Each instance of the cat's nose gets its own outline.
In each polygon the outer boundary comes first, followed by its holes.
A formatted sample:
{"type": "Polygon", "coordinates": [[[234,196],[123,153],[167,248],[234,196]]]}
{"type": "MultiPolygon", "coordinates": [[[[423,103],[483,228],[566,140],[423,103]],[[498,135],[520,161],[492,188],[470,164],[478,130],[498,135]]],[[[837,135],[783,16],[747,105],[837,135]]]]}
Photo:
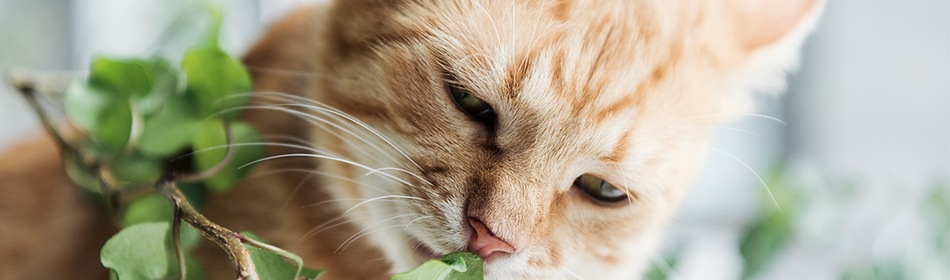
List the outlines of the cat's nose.
{"type": "Polygon", "coordinates": [[[504,256],[515,252],[515,248],[511,245],[498,237],[481,221],[479,219],[470,217],[468,221],[472,230],[472,235],[468,244],[468,250],[475,253],[486,261],[492,258],[504,256]]]}

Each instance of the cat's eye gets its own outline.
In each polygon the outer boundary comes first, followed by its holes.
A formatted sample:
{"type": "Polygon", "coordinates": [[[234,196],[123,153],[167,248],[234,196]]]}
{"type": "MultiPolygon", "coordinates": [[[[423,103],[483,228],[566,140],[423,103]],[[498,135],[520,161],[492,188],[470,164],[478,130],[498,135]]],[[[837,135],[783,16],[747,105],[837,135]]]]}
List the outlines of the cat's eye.
{"type": "Polygon", "coordinates": [[[584,192],[590,197],[598,202],[609,203],[618,203],[627,200],[627,193],[602,179],[592,175],[584,174],[575,180],[574,185],[584,192]]]}
{"type": "Polygon", "coordinates": [[[473,119],[483,124],[490,131],[494,130],[497,119],[497,115],[491,106],[483,100],[476,97],[463,88],[450,82],[446,84],[447,90],[458,109],[473,119]]]}

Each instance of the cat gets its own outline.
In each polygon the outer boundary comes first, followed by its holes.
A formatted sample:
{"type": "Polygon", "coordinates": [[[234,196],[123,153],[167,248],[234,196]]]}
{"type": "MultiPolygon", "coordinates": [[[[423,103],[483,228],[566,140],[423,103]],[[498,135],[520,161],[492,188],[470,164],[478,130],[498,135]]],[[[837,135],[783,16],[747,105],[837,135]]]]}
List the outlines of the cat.
{"type": "MultiPolygon", "coordinates": [[[[255,102],[242,116],[270,137],[269,156],[250,178],[230,192],[209,196],[204,212],[212,219],[234,229],[254,231],[273,244],[301,255],[309,267],[329,269],[325,279],[381,279],[452,251],[472,251],[485,259],[485,279],[636,279],[644,270],[662,235],[662,226],[671,218],[702,162],[711,126],[749,111],[749,91],[756,89],[780,90],[786,72],[796,67],[798,49],[816,22],[824,3],[819,0],[738,0],[704,1],[615,0],[591,1],[573,0],[497,1],[343,0],[298,9],[274,25],[244,57],[255,81],[255,102]]],[[[44,163],[17,167],[29,171],[0,173],[0,213],[10,213],[4,222],[44,203],[14,206],[5,202],[41,177],[57,181],[33,188],[67,197],[63,171],[50,171],[55,153],[30,159],[44,163]]],[[[204,244],[198,251],[210,279],[233,278],[226,259],[214,245],[204,244]]],[[[0,261],[25,272],[0,277],[62,275],[35,267],[42,263],[3,252],[0,261]]],[[[74,261],[98,256],[72,245],[41,253],[65,270],[74,261]]],[[[75,223],[57,232],[90,232],[88,244],[100,244],[115,228],[101,223],[75,223]]],[[[2,233],[0,245],[14,252],[42,244],[2,233]]],[[[23,233],[54,230],[52,223],[20,223],[12,224],[23,233]]],[[[52,208],[79,214],[99,211],[69,198],[73,205],[52,208]]],[[[54,149],[48,143],[28,148],[34,151],[54,149]]],[[[0,161],[11,162],[24,157],[22,151],[0,161]]],[[[75,278],[95,277],[93,272],[75,278]]]]}

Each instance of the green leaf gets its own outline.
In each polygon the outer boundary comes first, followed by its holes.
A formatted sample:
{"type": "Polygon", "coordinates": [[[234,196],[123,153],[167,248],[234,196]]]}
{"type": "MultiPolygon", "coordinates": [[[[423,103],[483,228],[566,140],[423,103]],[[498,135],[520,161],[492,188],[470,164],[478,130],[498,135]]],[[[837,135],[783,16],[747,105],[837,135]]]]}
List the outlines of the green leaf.
{"type": "Polygon", "coordinates": [[[128,227],[138,224],[160,222],[170,223],[174,216],[172,207],[165,198],[157,195],[152,195],[136,201],[128,205],[123,216],[123,226],[128,227]]]}
{"type": "MultiPolygon", "coordinates": [[[[247,93],[252,89],[250,75],[241,63],[233,58],[223,51],[213,46],[205,46],[190,50],[185,56],[182,62],[182,68],[187,78],[187,93],[194,100],[203,116],[209,116],[216,113],[220,113],[224,110],[236,108],[246,103],[250,96],[248,95],[225,98],[235,93],[247,93]]],[[[223,116],[226,119],[236,119],[239,114],[237,110],[225,112],[223,116]]]]}
{"type": "Polygon", "coordinates": [[[183,91],[183,86],[179,86],[180,74],[168,62],[160,59],[151,62],[151,66],[153,70],[153,76],[151,88],[144,96],[134,96],[138,111],[143,117],[148,117],[158,112],[164,108],[169,99],[175,96],[180,96],[183,91]]]}
{"type": "Polygon", "coordinates": [[[323,272],[323,270],[316,270],[305,268],[303,268],[299,276],[306,280],[311,280],[319,278],[319,277],[323,272]]]}
{"type": "Polygon", "coordinates": [[[149,92],[152,87],[155,67],[149,62],[138,59],[120,59],[105,57],[96,57],[92,63],[89,84],[97,88],[116,94],[121,97],[136,96],[140,96],[149,92]]]}
{"type": "Polygon", "coordinates": [[[82,165],[79,158],[73,153],[65,152],[67,153],[63,153],[63,166],[72,183],[77,186],[77,188],[82,196],[92,201],[97,205],[107,208],[110,203],[108,198],[102,194],[101,190],[100,181],[95,173],[82,165]]]}
{"type": "MultiPolygon", "coordinates": [[[[323,271],[307,269],[302,269],[299,275],[298,274],[298,266],[290,262],[282,256],[266,250],[250,245],[243,245],[250,251],[252,261],[261,279],[299,279],[298,276],[304,279],[316,279],[323,271]]],[[[247,237],[258,241],[263,242],[261,238],[249,232],[242,232],[241,234],[247,237]]]]}
{"type": "Polygon", "coordinates": [[[164,106],[152,116],[145,118],[143,130],[136,147],[143,154],[150,157],[161,158],[166,158],[182,151],[189,147],[194,136],[192,131],[202,122],[195,107],[187,98],[182,95],[175,94],[170,96],[164,106]]]}
{"type": "Polygon", "coordinates": [[[481,259],[473,253],[467,252],[455,252],[444,256],[438,260],[431,260],[424,263],[417,268],[409,272],[394,275],[391,279],[396,280],[417,280],[440,279],[465,280],[470,280],[483,279],[484,275],[483,263],[481,259]]]}
{"type": "Polygon", "coordinates": [[[111,93],[82,82],[77,82],[72,84],[65,94],[65,108],[68,116],[76,126],[87,134],[95,144],[104,150],[114,152],[121,151],[129,141],[132,125],[132,115],[128,101],[111,93]]]}
{"type": "Polygon", "coordinates": [[[160,161],[135,153],[121,159],[114,164],[110,165],[112,172],[120,179],[126,182],[136,184],[150,183],[158,180],[163,173],[163,167],[160,161]]]}
{"type": "MultiPolygon", "coordinates": [[[[252,144],[260,142],[260,138],[254,126],[244,123],[236,122],[231,124],[231,130],[233,137],[231,145],[234,150],[234,156],[228,164],[219,172],[204,182],[213,191],[223,192],[229,189],[250,172],[251,167],[238,168],[261,158],[263,154],[263,148],[258,144],[252,144]]],[[[193,141],[195,165],[199,171],[204,171],[214,167],[226,156],[228,144],[223,124],[220,120],[209,120],[201,124],[197,130],[193,141]]]]}
{"type": "Polygon", "coordinates": [[[120,280],[156,279],[168,279],[177,269],[173,263],[174,254],[171,248],[170,227],[169,223],[143,223],[126,228],[108,240],[103,247],[100,254],[100,261],[105,267],[114,271],[120,280]]]}
{"type": "MultiPolygon", "coordinates": [[[[174,211],[171,205],[164,197],[157,195],[151,195],[142,199],[133,202],[128,205],[124,213],[123,220],[123,227],[129,227],[138,224],[160,222],[171,223],[174,217],[174,211]]],[[[187,251],[197,246],[201,239],[200,232],[189,226],[181,226],[181,240],[182,248],[187,251]]]]}
{"type": "Polygon", "coordinates": [[[740,252],[745,261],[743,275],[743,279],[753,276],[760,271],[783,249],[790,238],[793,230],[790,217],[783,212],[773,211],[753,223],[746,228],[740,241],[740,252]]]}

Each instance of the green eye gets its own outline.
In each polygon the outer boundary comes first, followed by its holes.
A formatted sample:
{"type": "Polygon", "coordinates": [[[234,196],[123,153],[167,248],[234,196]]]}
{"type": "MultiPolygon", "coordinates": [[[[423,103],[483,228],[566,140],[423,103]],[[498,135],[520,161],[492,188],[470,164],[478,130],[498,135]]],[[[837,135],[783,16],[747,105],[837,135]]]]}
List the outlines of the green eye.
{"type": "Polygon", "coordinates": [[[582,190],[592,198],[599,202],[610,203],[614,203],[627,200],[627,194],[622,190],[616,187],[602,179],[588,174],[584,174],[575,180],[574,185],[582,190]]]}
{"type": "Polygon", "coordinates": [[[497,115],[491,106],[486,102],[474,96],[464,89],[450,83],[446,83],[447,90],[458,109],[470,117],[486,126],[490,130],[494,130],[497,119],[497,115]]]}

